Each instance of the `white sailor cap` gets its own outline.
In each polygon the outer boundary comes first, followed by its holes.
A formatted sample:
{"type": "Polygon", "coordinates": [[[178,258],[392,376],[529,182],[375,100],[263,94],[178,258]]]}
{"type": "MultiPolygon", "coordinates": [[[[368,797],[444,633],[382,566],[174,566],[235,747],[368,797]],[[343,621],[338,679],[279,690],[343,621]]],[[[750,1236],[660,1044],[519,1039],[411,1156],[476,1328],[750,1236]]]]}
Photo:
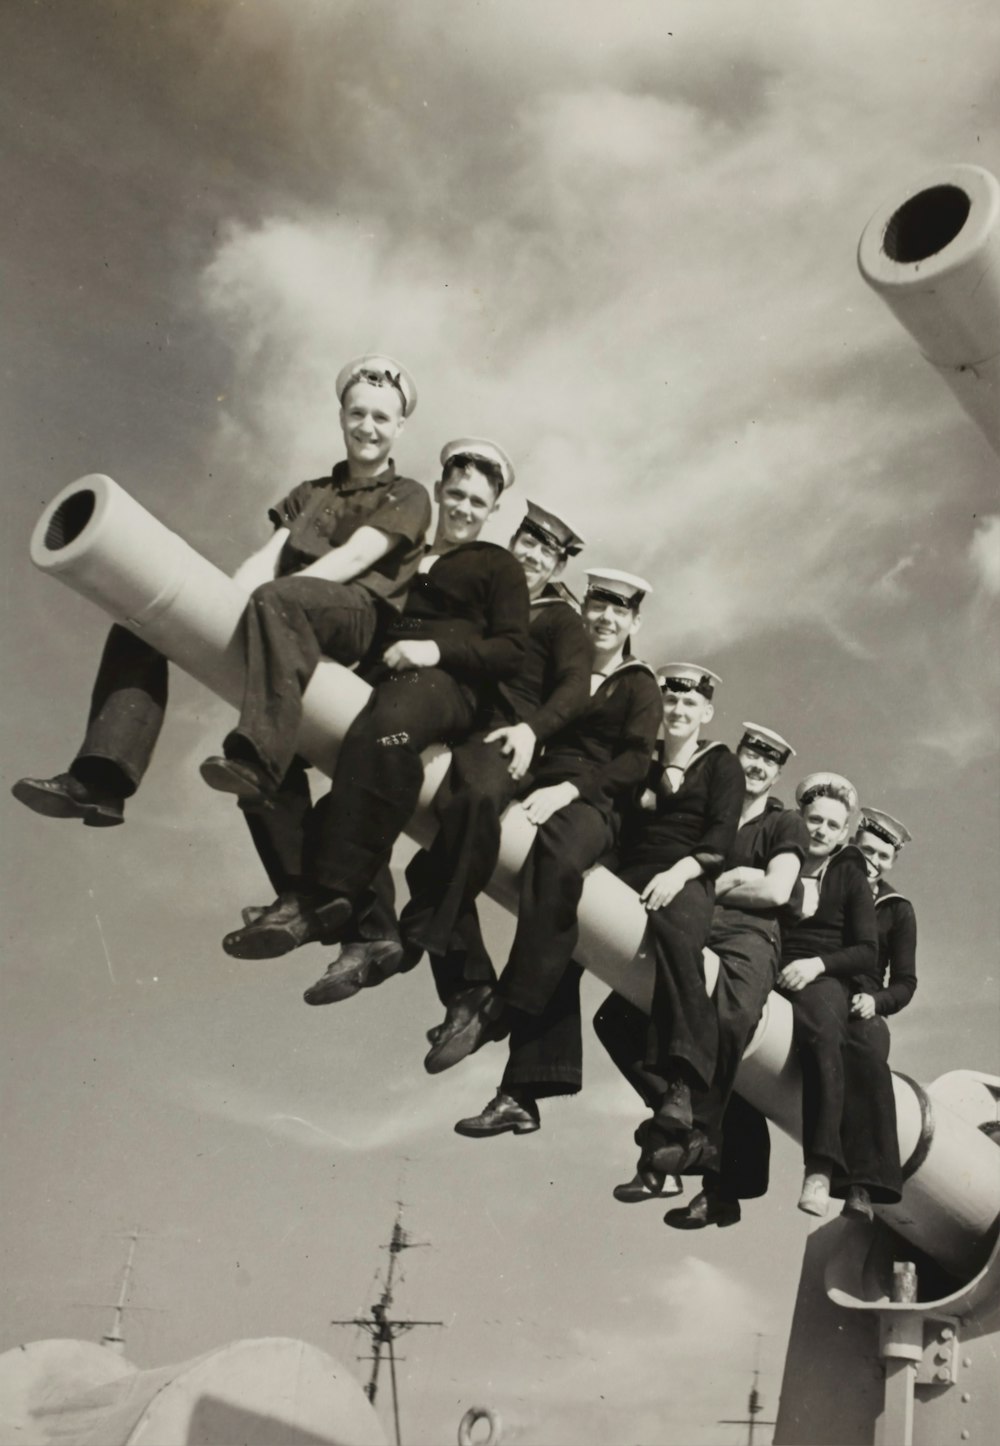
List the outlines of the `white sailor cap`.
{"type": "Polygon", "coordinates": [[[744,731],[738,747],[747,747],[781,765],[797,754],[794,749],[778,732],[745,720],[742,725],[744,731]]]}
{"type": "Polygon", "coordinates": [[[808,805],[815,797],[831,797],[840,799],[851,813],[858,807],[858,792],[852,783],[844,776],[834,772],[818,771],[808,775],[800,781],[796,788],[795,795],[796,803],[803,807],[808,805]]]}
{"type": "Polygon", "coordinates": [[[702,665],[682,662],[665,664],[657,669],[657,678],[662,692],[686,692],[695,691],[711,701],[716,686],[722,681],[720,677],[702,665]]]}
{"type": "Polygon", "coordinates": [[[338,399],[343,402],[344,395],[350,385],[357,381],[365,381],[375,386],[386,386],[394,388],[403,399],[403,417],[408,418],[417,406],[417,392],[412,376],[394,359],[383,354],[372,353],[356,358],[341,369],[337,376],[335,386],[338,399]]]}
{"type": "Polygon", "coordinates": [[[904,825],[884,811],[867,807],[862,807],[857,828],[874,834],[890,844],[897,850],[901,848],[913,838],[904,825]]]}
{"type": "Polygon", "coordinates": [[[589,599],[611,603],[638,611],[644,598],[653,591],[652,585],[641,577],[621,570],[604,568],[586,570],[587,590],[585,601],[589,599]]]}
{"type": "Polygon", "coordinates": [[[553,513],[528,500],[526,514],[518,526],[517,533],[526,532],[546,545],[555,549],[564,557],[576,556],[584,548],[584,542],[565,522],[553,513]]]}
{"type": "Polygon", "coordinates": [[[515,478],[514,468],[510,458],[500,445],[486,438],[463,437],[447,442],[441,450],[440,462],[443,469],[456,457],[466,457],[471,461],[488,462],[499,471],[501,492],[513,485],[515,478]]]}

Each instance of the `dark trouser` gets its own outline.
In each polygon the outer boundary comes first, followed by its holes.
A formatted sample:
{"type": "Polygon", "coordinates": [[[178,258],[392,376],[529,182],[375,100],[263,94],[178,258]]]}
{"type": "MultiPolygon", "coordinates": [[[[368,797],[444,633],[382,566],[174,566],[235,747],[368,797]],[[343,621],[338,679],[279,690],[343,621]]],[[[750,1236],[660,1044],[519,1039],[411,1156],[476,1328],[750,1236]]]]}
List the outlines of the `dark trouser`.
{"type": "MultiPolygon", "coordinates": [[[[244,816],[255,847],[276,895],[299,892],[315,886],[306,876],[304,861],[304,827],[311,808],[311,795],[305,761],[296,756],[268,808],[244,808],[244,816]]],[[[388,867],[378,870],[371,886],[359,901],[352,930],[344,939],[399,939],[395,913],[395,887],[388,867]]]]}
{"type": "Polygon", "coordinates": [[[247,671],[239,722],[223,743],[227,756],[253,759],[275,787],[280,784],[293,760],[302,713],[302,697],[319,661],[325,656],[347,666],[357,663],[371,647],[378,619],[378,603],[361,584],[329,582],[318,578],[295,575],[264,583],[252,593],[240,625],[247,671]]]}
{"type": "Polygon", "coordinates": [[[476,693],[440,669],[433,668],[392,675],[378,685],[345,736],[340,749],[330,792],[313,809],[306,827],[307,874],[315,884],[359,902],[382,868],[388,869],[392,848],[416,807],[423,779],[422,750],[434,743],[453,743],[464,737],[475,722],[476,693]]]}
{"type": "Polygon", "coordinates": [[[849,991],[847,982],[832,976],[821,975],[799,991],[787,993],[793,1012],[793,1036],[802,1072],[803,1151],[805,1158],[820,1157],[832,1162],[838,1173],[844,1170],[841,1133],[845,1102],[845,1079],[843,1054],[849,1018],[849,991]]]}
{"type": "Polygon", "coordinates": [[[81,782],[127,798],[137,790],[147,768],[162,726],[168,693],[168,668],[166,658],[138,637],[117,624],[108,633],[93,690],[85,738],[69,770],[81,782]]]}
{"type": "Polygon", "coordinates": [[[586,871],[610,849],[614,834],[608,814],[579,798],[556,813],[540,827],[520,877],[520,899],[517,928],[508,962],[496,991],[513,1010],[509,1057],[502,1084],[529,1088],[537,1096],[578,1092],[582,1083],[582,1047],[579,994],[580,968],[571,962],[578,936],[577,913],[586,871]]]}
{"type": "MultiPolygon", "coordinates": [[[[714,900],[714,883],[702,877],[688,882],[670,904],[649,914],[646,939],[653,956],[655,972],[651,1012],[647,1024],[642,1068],[648,1084],[659,1100],[666,1093],[668,1080],[680,1072],[693,1083],[708,1088],[715,1074],[718,1042],[718,1023],[714,1005],[706,992],[703,953],[711,925],[714,900]]],[[[639,891],[657,874],[664,866],[646,862],[630,864],[626,861],[618,871],[620,879],[639,891]]]]}
{"type": "Polygon", "coordinates": [[[718,1024],[718,1044],[715,1074],[709,1089],[696,1091],[691,1098],[695,1117],[713,1144],[720,1145],[723,1116],[732,1092],[744,1051],[760,1018],[768,995],[775,984],[780,952],[780,941],[777,923],[741,910],[716,907],[707,946],[719,956],[719,973],[714,995],[714,1006],[718,1024]]]}
{"type": "Polygon", "coordinates": [[[411,895],[399,921],[405,938],[429,952],[439,994],[445,1003],[460,989],[477,983],[494,981],[495,974],[482,938],[475,901],[496,869],[501,837],[501,815],[523,786],[510,776],[509,762],[496,743],[488,744],[476,736],[454,750],[450,773],[433,804],[439,827],[431,848],[415,856],[406,872],[411,895]]]}
{"type": "Polygon", "coordinates": [[[831,1193],[842,1198],[850,1184],[864,1186],[875,1203],[894,1203],[900,1199],[902,1186],[894,1092],[888,1062],[891,1035],[883,1017],[876,1016],[869,1020],[851,1019],[848,1025],[843,1056],[845,1083],[844,1112],[841,1129],[842,1151],[846,1166],[843,1176],[835,1174],[831,1193]]]}
{"type": "Polygon", "coordinates": [[[707,946],[719,955],[719,975],[714,997],[719,1026],[719,1045],[716,1073],[711,1090],[693,1096],[694,1117],[721,1151],[718,1170],[706,1171],[703,1184],[726,1200],[755,1199],[767,1193],[769,1177],[770,1139],[766,1117],[732,1091],[743,1053],[761,1016],[766,999],[775,983],[780,959],[780,938],[777,924],[737,910],[717,908],[707,946]]]}
{"type": "MultiPolygon", "coordinates": [[[[850,1185],[864,1186],[875,1203],[894,1203],[900,1199],[902,1185],[892,1076],[887,1064],[890,1038],[884,1018],[876,1017],[870,1020],[848,1019],[844,1027],[840,1063],[843,1084],[838,1093],[842,1102],[837,1151],[844,1163],[834,1169],[831,1194],[842,1199],[850,1185]]],[[[734,1094],[724,1120],[720,1191],[728,1198],[751,1198],[767,1191],[766,1119],[734,1094]]],[[[803,1071],[803,1117],[813,1131],[819,1088],[816,1083],[817,1065],[824,1075],[832,1068],[832,1051],[817,1052],[815,1063],[808,1066],[800,1048],[803,1071]]],[[[806,1153],[829,1154],[829,1149],[809,1145],[810,1135],[804,1135],[806,1153]]],[[[814,988],[816,981],[792,997],[793,1002],[814,988]]],[[[802,1038],[796,1012],[797,1040],[802,1038]]],[[[843,988],[849,1004],[849,989],[843,988]]]]}
{"type": "MultiPolygon", "coordinates": [[[[721,1134],[721,1155],[719,1171],[706,1171],[703,1183],[727,1200],[756,1198],[767,1193],[770,1143],[766,1119],[734,1092],[729,1098],[721,1134]]],[[[603,1003],[594,1018],[594,1027],[599,1039],[618,1068],[651,1110],[657,1109],[661,1096],[659,1082],[653,1079],[643,1065],[649,1018],[637,1007],[613,992],[603,1003]]],[[[696,1113],[696,1123],[704,1127],[696,1113]]]]}

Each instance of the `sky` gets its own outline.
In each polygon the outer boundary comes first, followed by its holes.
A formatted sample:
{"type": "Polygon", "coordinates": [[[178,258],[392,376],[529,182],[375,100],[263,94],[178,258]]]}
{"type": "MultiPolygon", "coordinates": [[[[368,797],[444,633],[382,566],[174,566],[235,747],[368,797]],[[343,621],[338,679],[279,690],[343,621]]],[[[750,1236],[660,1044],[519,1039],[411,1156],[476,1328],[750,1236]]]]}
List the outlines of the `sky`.
{"type": "MultiPolygon", "coordinates": [[[[29,565],[26,541],[44,502],[75,476],[102,471],[227,570],[265,540],[268,503],[341,455],[332,380],[346,358],[375,347],[405,360],[421,396],[396,455],[402,470],[430,482],[447,437],[493,434],[514,457],[519,479],[489,533],[504,542],[528,496],[563,514],[589,544],[579,564],[630,568],[654,582],[640,643],[652,662],[693,655],[722,675],[714,733],[734,745],[746,717],[776,728],[796,745],[798,773],[833,767],[914,833],[895,878],[920,915],[920,990],[892,1027],[894,1066],[926,1082],[953,1068],[997,1069],[997,616],[1000,576],[997,458],[856,271],[856,244],[868,217],[902,186],[956,159],[1000,170],[1000,13],[986,0],[864,4],[430,0],[404,7],[375,0],[142,0],[11,1],[0,11],[5,354],[2,389],[4,714],[3,1275],[0,1349],[35,1337],[102,1334],[131,1228],[141,1229],[127,1352],[140,1365],[164,1364],[240,1336],[291,1334],[354,1362],[361,1340],[328,1324],[370,1306],[398,1198],[421,1249],[406,1256],[398,1308],[445,1325],[409,1333],[400,1350],[404,1440],[449,1440],[468,1404],[499,1408],[510,1444],[734,1443],[759,1335],[765,1415],[773,1416],[807,1220],[794,1209],[799,1161],[790,1141],[776,1139],[772,1192],[734,1230],[679,1236],[609,1194],[632,1171],[637,1104],[589,1037],[583,1094],[545,1109],[539,1135],[470,1143],[450,1128],[492,1094],[502,1063],[495,1048],[432,1080],[420,1065],[438,1005],[423,970],[333,1009],[307,1010],[299,996],[326,962],[318,946],[273,963],[237,964],[218,947],[245,902],[267,901],[264,876],[226,801],[207,796],[196,769],[229,727],[227,706],[178,675],[155,763],[121,830],[99,831],[32,817],[8,797],[16,777],[64,769],[77,746],[106,620],[29,565]]],[[[509,925],[490,914],[499,963],[509,925]]]]}

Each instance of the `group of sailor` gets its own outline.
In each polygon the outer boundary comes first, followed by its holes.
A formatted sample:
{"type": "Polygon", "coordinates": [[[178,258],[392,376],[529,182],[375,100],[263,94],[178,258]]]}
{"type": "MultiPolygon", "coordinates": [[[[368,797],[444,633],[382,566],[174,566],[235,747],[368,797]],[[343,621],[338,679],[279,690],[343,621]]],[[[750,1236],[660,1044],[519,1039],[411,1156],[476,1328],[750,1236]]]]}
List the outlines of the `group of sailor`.
{"type": "MultiPolygon", "coordinates": [[[[301,483],[270,511],[273,535],[234,575],[249,598],[240,626],[247,672],[238,722],[200,771],[209,786],[235,796],[277,897],[269,907],[249,907],[222,947],[237,959],[274,958],[313,941],[341,947],[305,998],[313,1006],[345,1000],[429,959],[445,1018],[429,1033],[428,1072],[444,1071],[490,1042],[507,1041],[507,1059],[494,1099],[455,1129],[479,1137],[539,1130],[539,1100],[580,1091],[582,1076],[577,913],[586,872],[600,861],[635,891],[648,913],[645,947],[656,967],[650,1015],[612,993],[594,1019],[599,1038],[650,1111],[635,1133],[640,1152],[634,1178],[614,1190],[627,1203],[681,1193],[680,1175],[701,1174],[702,1191],[665,1218],[680,1229],[735,1223],[741,1203],[767,1189],[768,1139],[765,1121],[733,1092],[738,1066],[773,987],[790,999],[802,1072],[805,1171],[799,1208],[822,1216],[834,1195],[855,1215],[900,1198],[901,1182],[886,1017],[907,1005],[916,986],[914,909],[885,882],[909,834],[890,814],[860,805],[854,785],[835,772],[812,773],[796,786],[797,810],[785,810],[771,792],[795,749],[772,728],[746,722],[735,752],[705,736],[719,679],[708,667],[680,661],[653,668],[633,652],[650,583],[617,568],[592,567],[580,606],[558,578],[584,542],[560,516],[530,500],[507,549],[478,539],[514,476],[512,462],[497,442],[463,436],[445,444],[432,502],[423,485],[397,473],[390,453],[418,400],[412,377],[390,357],[366,355],[344,367],[336,381],[346,456],[326,477],[301,483]],[[373,691],[342,741],[329,793],[313,803],[305,760],[296,753],[304,691],[323,657],[359,670],[373,691]],[[521,877],[517,926],[507,963],[498,974],[482,934],[476,905],[499,860],[502,813],[517,799],[536,831],[521,877]],[[389,864],[393,847],[415,809],[423,780],[422,752],[434,743],[451,746],[451,768],[433,803],[438,832],[407,868],[409,899],[397,918],[389,864]],[[706,992],[705,948],[720,960],[715,992],[706,992]]],[[[103,653],[83,743],[66,773],[17,781],[13,794],[36,812],[104,827],[118,824],[149,763],[167,705],[167,661],[141,639],[115,625],[103,653]]]]}

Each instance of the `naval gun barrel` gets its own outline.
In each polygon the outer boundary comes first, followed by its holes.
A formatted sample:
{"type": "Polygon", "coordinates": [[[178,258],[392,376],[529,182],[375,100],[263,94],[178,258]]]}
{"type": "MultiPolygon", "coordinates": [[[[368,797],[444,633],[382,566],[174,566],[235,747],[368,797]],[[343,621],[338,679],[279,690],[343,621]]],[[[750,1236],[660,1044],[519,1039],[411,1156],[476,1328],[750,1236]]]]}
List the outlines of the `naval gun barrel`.
{"type": "Polygon", "coordinates": [[[955,164],[940,168],[896,195],[875,213],[860,236],[857,261],[863,278],[890,308],[996,451],[1000,453],[1000,185],[992,174],[975,165],[955,164]]]}
{"type": "MultiPolygon", "coordinates": [[[[35,526],[30,547],[32,561],[105,611],[227,701],[237,706],[242,698],[243,662],[238,629],[247,594],[104,475],[93,473],[65,487],[50,503],[35,526]]],[[[981,1264],[1000,1210],[1000,1149],[970,1122],[937,1102],[933,1109],[924,1090],[898,1074],[894,1078],[901,1156],[909,1177],[900,1205],[875,1207],[881,1217],[950,1272],[961,1278],[981,1264]]],[[[652,961],[642,948],[647,915],[635,892],[600,867],[587,876],[579,911],[578,961],[614,989],[648,1011],[652,992],[652,961]]],[[[743,1062],[737,1084],[741,1094],[796,1139],[801,1139],[800,1078],[793,1049],[790,1005],[773,993],[743,1062]]],[[[327,775],[333,772],[339,742],[369,694],[368,684],[333,662],[322,662],[306,690],[298,750],[327,775]]],[[[516,804],[504,817],[500,860],[489,894],[512,913],[517,909],[517,876],[534,839],[534,828],[516,804]]],[[[425,754],[425,781],[420,804],[407,831],[422,845],[433,837],[434,825],[429,805],[449,765],[446,750],[425,754]]],[[[708,956],[709,988],[715,982],[708,956]]]]}

